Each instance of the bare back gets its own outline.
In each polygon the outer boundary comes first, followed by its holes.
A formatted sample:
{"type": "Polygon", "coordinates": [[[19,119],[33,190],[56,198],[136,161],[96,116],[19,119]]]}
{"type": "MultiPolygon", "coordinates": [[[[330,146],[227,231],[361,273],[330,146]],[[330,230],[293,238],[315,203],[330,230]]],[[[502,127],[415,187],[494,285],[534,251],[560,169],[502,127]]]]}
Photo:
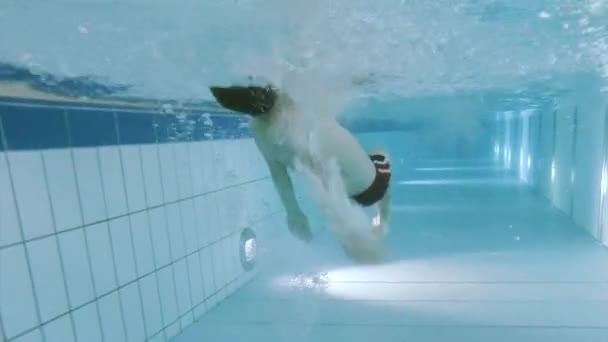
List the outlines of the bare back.
{"type": "MultiPolygon", "coordinates": [[[[309,148],[300,147],[287,136],[281,136],[281,132],[272,129],[275,121],[270,117],[252,119],[251,127],[252,132],[259,148],[266,159],[283,164],[287,167],[293,168],[295,159],[302,161],[312,168],[334,158],[339,166],[346,189],[349,195],[356,195],[366,190],[375,178],[375,168],[368,155],[353,136],[333,119],[327,119],[315,125],[315,132],[314,137],[316,146],[314,154],[309,148]]],[[[284,115],[298,115],[290,112],[284,115]]]]}

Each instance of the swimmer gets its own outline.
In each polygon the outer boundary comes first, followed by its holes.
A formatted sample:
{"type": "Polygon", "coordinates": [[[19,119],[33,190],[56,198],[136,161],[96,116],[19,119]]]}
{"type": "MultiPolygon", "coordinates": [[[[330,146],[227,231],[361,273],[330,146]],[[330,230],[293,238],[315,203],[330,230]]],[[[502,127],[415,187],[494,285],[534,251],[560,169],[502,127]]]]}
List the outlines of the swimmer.
{"type": "MultiPolygon", "coordinates": [[[[391,197],[389,189],[391,174],[391,165],[385,152],[378,151],[368,155],[352,134],[345,129],[333,118],[319,118],[315,125],[315,139],[316,152],[312,153],[310,149],[298,147],[289,141],[289,137],[280,136],[286,132],[280,124],[282,116],[297,115],[297,109],[288,95],[271,86],[231,86],[229,87],[211,87],[211,92],[221,106],[251,116],[250,128],[256,144],[268,166],[273,183],[286,210],[289,231],[299,239],[307,242],[312,239],[312,233],[306,216],[297,202],[292,181],[288,172],[299,161],[318,174],[319,179],[324,180],[323,165],[332,159],[336,162],[347,196],[361,207],[377,206],[376,214],[370,223],[370,230],[377,239],[383,238],[389,220],[391,197]]],[[[346,253],[350,256],[361,261],[378,262],[383,257],[382,252],[355,238],[345,229],[339,238],[346,253]]]]}

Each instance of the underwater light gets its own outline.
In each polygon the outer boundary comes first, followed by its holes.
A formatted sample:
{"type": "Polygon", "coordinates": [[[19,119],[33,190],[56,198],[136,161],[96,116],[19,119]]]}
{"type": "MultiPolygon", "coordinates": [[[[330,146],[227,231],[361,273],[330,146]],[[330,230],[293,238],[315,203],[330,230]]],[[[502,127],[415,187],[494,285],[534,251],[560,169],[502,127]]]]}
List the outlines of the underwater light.
{"type": "Polygon", "coordinates": [[[249,228],[245,228],[242,232],[240,237],[239,250],[241,264],[246,271],[253,269],[256,260],[257,250],[256,236],[254,231],[249,228]]]}
{"type": "Polygon", "coordinates": [[[555,182],[556,172],[556,167],[555,160],[553,160],[551,164],[551,182],[553,183],[555,182]]]}

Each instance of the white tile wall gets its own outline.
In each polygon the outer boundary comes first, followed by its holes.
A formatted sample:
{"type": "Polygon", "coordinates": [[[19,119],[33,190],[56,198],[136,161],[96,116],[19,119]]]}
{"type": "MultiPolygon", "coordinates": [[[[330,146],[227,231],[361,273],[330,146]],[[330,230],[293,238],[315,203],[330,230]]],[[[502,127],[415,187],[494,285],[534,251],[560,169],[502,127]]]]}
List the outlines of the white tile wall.
{"type": "Polygon", "coordinates": [[[166,207],[167,209],[167,227],[169,236],[170,244],[170,249],[172,257],[172,261],[175,261],[184,256],[186,252],[185,249],[185,242],[181,222],[179,208],[179,204],[171,204],[166,207]]]}
{"type": "Polygon", "coordinates": [[[43,341],[42,337],[41,332],[40,330],[36,330],[15,339],[14,341],[19,342],[41,342],[43,341]]]}
{"type": "Polygon", "coordinates": [[[10,179],[8,165],[6,161],[6,155],[4,152],[0,152],[0,189],[4,189],[0,193],[0,228],[0,246],[4,246],[21,241],[21,233],[19,227],[19,222],[10,179]]]}
{"type": "Polygon", "coordinates": [[[4,332],[9,342],[37,340],[56,341],[117,341],[136,342],[151,338],[155,341],[163,341],[177,334],[243,284],[250,274],[244,274],[238,255],[239,231],[280,209],[274,190],[266,177],[266,169],[252,140],[236,140],[132,146],[121,146],[21,152],[8,152],[0,156],[0,187],[11,189],[0,194],[0,222],[3,228],[0,237],[0,295],[4,332]],[[22,244],[21,226],[27,241],[22,244]],[[11,177],[17,200],[12,196],[11,177]]]}
{"type": "Polygon", "coordinates": [[[56,236],[52,236],[46,238],[33,241],[27,243],[30,265],[34,282],[34,287],[38,296],[41,318],[43,322],[50,320],[69,310],[64,280],[65,278],[63,273],[56,236]]]}
{"type": "Polygon", "coordinates": [[[56,227],[57,231],[61,231],[82,225],[82,219],[78,199],[78,194],[75,179],[75,177],[71,154],[69,150],[50,150],[43,152],[43,156],[46,169],[49,189],[50,192],[56,227]]]}
{"type": "Polygon", "coordinates": [[[194,252],[199,247],[198,234],[198,230],[199,228],[195,220],[194,207],[194,201],[190,199],[179,203],[183,231],[185,240],[186,253],[190,254],[194,252]]]}
{"type": "Polygon", "coordinates": [[[59,244],[63,258],[65,277],[67,285],[69,297],[73,308],[82,305],[96,297],[93,288],[93,283],[91,275],[91,270],[88,263],[88,255],[83,227],[76,230],[64,233],[59,235],[59,244]]]}
{"type": "Polygon", "coordinates": [[[136,283],[132,283],[121,289],[121,296],[123,301],[124,315],[128,341],[145,341],[145,331],[142,305],[138,287],[136,283]]]}
{"type": "Polygon", "coordinates": [[[80,308],[73,313],[76,330],[77,340],[80,341],[102,342],[102,331],[100,325],[100,318],[96,310],[95,303],[92,303],[80,308]]]}
{"type": "Polygon", "coordinates": [[[174,144],[163,144],[159,146],[159,161],[160,165],[163,189],[164,197],[164,202],[172,202],[178,200],[179,194],[177,180],[177,174],[174,160],[174,144]]]}
{"type": "Polygon", "coordinates": [[[176,293],[173,271],[172,267],[167,267],[162,269],[158,272],[159,280],[159,284],[161,304],[163,309],[162,314],[165,325],[170,323],[174,321],[178,318],[178,313],[176,293]]]}
{"type": "Polygon", "coordinates": [[[106,341],[111,341],[122,342],[126,341],[125,330],[126,328],[123,323],[122,311],[120,307],[119,297],[117,292],[113,292],[105,297],[103,297],[99,300],[99,307],[101,318],[101,323],[104,335],[106,341]]]}
{"type": "Polygon", "coordinates": [[[193,196],[191,169],[190,168],[190,144],[186,143],[181,143],[174,146],[175,160],[174,164],[176,169],[177,180],[179,192],[179,197],[183,199],[193,196]]]}
{"type": "Polygon", "coordinates": [[[160,300],[159,296],[160,294],[157,284],[156,274],[152,274],[145,277],[140,280],[141,284],[142,297],[144,313],[147,330],[147,337],[150,337],[161,330],[163,326],[162,314],[160,300]]]}
{"type": "Polygon", "coordinates": [[[157,267],[162,267],[167,265],[171,262],[169,238],[167,230],[167,221],[165,211],[167,210],[163,207],[149,210],[150,228],[152,239],[153,250],[155,254],[155,258],[157,267]]]}
{"type": "MultiPolygon", "coordinates": [[[[134,257],[133,244],[131,236],[129,217],[120,217],[109,222],[114,252],[114,257],[116,261],[116,268],[118,279],[118,284],[122,286],[136,279],[136,266],[134,257]]],[[[108,258],[108,265],[111,265],[111,258],[108,258]]]]}
{"type": "Polygon", "coordinates": [[[163,203],[163,190],[161,182],[161,173],[159,159],[159,147],[156,145],[143,145],[141,148],[141,152],[145,187],[148,207],[159,205],[163,203]]]}
{"type": "Polygon", "coordinates": [[[143,212],[130,215],[133,235],[133,240],[135,248],[135,258],[139,278],[153,271],[155,266],[154,263],[154,256],[151,237],[150,239],[150,227],[147,213],[143,212]]]}
{"type": "MultiPolygon", "coordinates": [[[[108,230],[108,226],[105,222],[90,226],[85,228],[85,234],[88,246],[91,262],[92,271],[94,280],[94,287],[96,290],[96,295],[99,296],[115,289],[117,285],[116,274],[113,263],[112,248],[112,242],[108,230]]],[[[126,262],[122,259],[120,265],[122,265],[126,262]]],[[[118,247],[114,244],[114,250],[118,247]]]]}
{"type": "Polygon", "coordinates": [[[97,157],[97,149],[93,148],[84,148],[80,149],[74,149],[73,152],[76,174],[80,195],[81,204],[85,223],[90,223],[100,221],[104,219],[106,215],[102,184],[99,165],[97,157]]]}
{"type": "Polygon", "coordinates": [[[0,277],[0,301],[2,304],[0,308],[2,315],[5,333],[9,339],[37,325],[38,321],[36,304],[33,291],[31,279],[28,270],[28,265],[25,250],[23,245],[19,245],[0,250],[0,264],[2,272],[4,276],[0,277]]]}
{"type": "Polygon", "coordinates": [[[49,323],[44,326],[44,331],[47,341],[58,341],[75,342],[76,338],[74,334],[75,331],[70,318],[70,315],[65,315],[49,323]]]}
{"type": "Polygon", "coordinates": [[[9,153],[9,159],[13,183],[15,188],[18,209],[20,214],[25,239],[30,239],[53,233],[53,222],[45,178],[41,153],[38,151],[28,152],[15,152],[9,153]]]}
{"type": "Polygon", "coordinates": [[[144,184],[142,166],[139,149],[139,146],[122,146],[121,148],[122,162],[125,180],[128,207],[131,212],[141,210],[146,207],[146,203],[144,189],[144,184]]]}
{"type": "Polygon", "coordinates": [[[117,147],[101,147],[99,150],[100,170],[102,175],[105,200],[107,207],[109,217],[115,217],[127,213],[127,203],[125,193],[125,187],[122,172],[122,166],[119,148],[117,147]]]}

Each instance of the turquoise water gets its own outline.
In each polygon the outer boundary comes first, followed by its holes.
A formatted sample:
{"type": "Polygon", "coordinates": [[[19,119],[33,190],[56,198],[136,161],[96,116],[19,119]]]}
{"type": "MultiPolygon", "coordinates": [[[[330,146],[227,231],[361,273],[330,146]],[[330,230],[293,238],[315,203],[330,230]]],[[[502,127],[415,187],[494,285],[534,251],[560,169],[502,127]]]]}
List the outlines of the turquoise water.
{"type": "Polygon", "coordinates": [[[307,1],[243,0],[222,2],[117,0],[30,2],[11,0],[0,3],[0,340],[9,342],[120,341],[433,341],[608,341],[608,4],[605,0],[517,1],[307,1]],[[297,193],[314,230],[314,241],[303,244],[288,233],[282,207],[259,152],[251,140],[246,119],[217,106],[207,88],[218,84],[271,82],[289,92],[304,115],[334,116],[356,136],[366,150],[386,149],[392,159],[393,216],[385,243],[390,255],[379,265],[361,265],[347,257],[326,228],[326,220],[305,179],[294,173],[297,193]]]}

